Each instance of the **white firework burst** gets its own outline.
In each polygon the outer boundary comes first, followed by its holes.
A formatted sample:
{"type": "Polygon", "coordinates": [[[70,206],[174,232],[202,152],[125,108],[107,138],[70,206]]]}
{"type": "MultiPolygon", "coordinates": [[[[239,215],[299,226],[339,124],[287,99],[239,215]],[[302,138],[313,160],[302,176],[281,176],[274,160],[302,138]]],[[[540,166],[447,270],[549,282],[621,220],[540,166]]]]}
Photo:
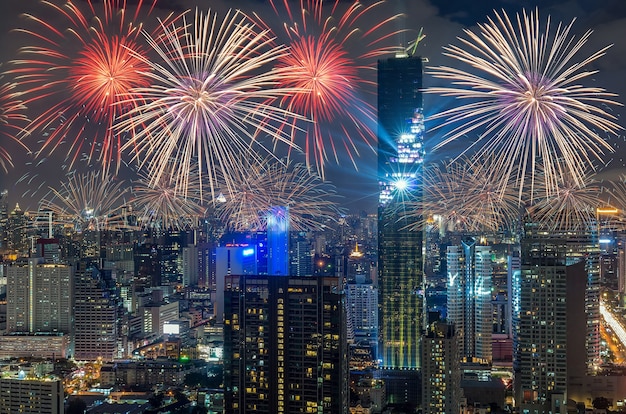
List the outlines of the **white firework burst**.
{"type": "Polygon", "coordinates": [[[188,188],[186,197],[176,186],[172,176],[172,171],[176,169],[175,163],[171,163],[169,172],[162,175],[157,183],[151,185],[149,177],[140,174],[141,178],[135,181],[132,189],[133,197],[132,203],[135,207],[135,212],[139,213],[139,220],[144,226],[182,230],[194,226],[206,211],[197,198],[200,192],[199,181],[192,180],[193,187],[188,188]]]}
{"type": "Polygon", "coordinates": [[[92,230],[97,231],[115,228],[122,226],[121,207],[124,203],[124,198],[127,194],[127,188],[124,181],[114,179],[107,174],[100,172],[92,172],[82,175],[73,174],[67,177],[67,182],[61,182],[60,188],[56,189],[51,187],[49,193],[40,201],[39,211],[53,211],[55,223],[71,225],[78,231],[92,230]]]}
{"type": "Polygon", "coordinates": [[[611,99],[614,95],[599,87],[585,86],[579,83],[597,72],[586,67],[605,54],[608,46],[586,57],[576,58],[591,34],[590,30],[578,39],[570,35],[573,23],[566,25],[559,24],[553,34],[549,17],[544,31],[536,12],[524,12],[512,22],[505,12],[498,13],[485,24],[479,24],[479,34],[465,29],[466,38],[458,38],[462,45],[444,47],[444,54],[472,67],[469,71],[454,67],[442,66],[430,68],[430,75],[451,81],[451,86],[433,87],[428,92],[454,97],[467,102],[434,116],[446,120],[441,126],[452,126],[444,139],[435,149],[465,136],[476,134],[478,139],[464,151],[476,146],[484,154],[494,157],[495,163],[490,167],[494,176],[501,177],[504,186],[512,176],[517,184],[520,199],[526,182],[530,180],[530,188],[534,187],[536,173],[541,166],[545,188],[550,192],[557,191],[559,177],[567,172],[578,185],[583,185],[585,170],[611,148],[601,134],[615,134],[621,127],[614,122],[614,117],[601,107],[606,104],[618,104],[611,99]]]}
{"type": "Polygon", "coordinates": [[[559,175],[555,190],[548,191],[543,185],[544,180],[540,180],[535,188],[535,194],[528,210],[532,220],[542,224],[545,228],[556,231],[588,230],[594,225],[598,208],[606,204],[601,198],[604,188],[597,179],[594,172],[589,169],[584,173],[582,182],[577,181],[569,172],[565,171],[559,175]]]}
{"type": "Polygon", "coordinates": [[[216,215],[233,230],[240,231],[262,230],[266,228],[268,215],[273,207],[289,207],[290,228],[297,231],[312,230],[319,230],[325,227],[326,222],[336,220],[340,212],[337,206],[335,188],[331,185],[323,182],[318,175],[314,174],[303,164],[282,163],[269,157],[266,162],[247,167],[245,174],[237,174],[231,177],[236,183],[236,191],[224,196],[220,202],[216,204],[216,215]]]}
{"type": "Polygon", "coordinates": [[[274,45],[271,33],[265,29],[260,29],[240,11],[230,12],[221,21],[215,13],[204,14],[196,10],[194,22],[188,23],[186,14],[175,23],[162,26],[163,37],[154,38],[146,34],[147,41],[161,61],[136,55],[152,69],[144,74],[152,80],[152,86],[132,89],[127,99],[137,101],[115,128],[124,131],[133,131],[134,135],[123,147],[136,149],[141,166],[148,168],[150,184],[154,186],[166,172],[171,159],[177,159],[178,167],[172,178],[185,196],[189,183],[190,167],[197,165],[197,173],[202,183],[208,183],[212,198],[215,199],[216,173],[226,177],[226,190],[233,190],[232,182],[228,178],[232,172],[242,168],[241,159],[260,159],[253,149],[253,142],[266,149],[257,138],[264,135],[291,145],[290,136],[279,128],[285,120],[297,115],[268,103],[291,91],[276,87],[283,73],[279,70],[265,70],[276,58],[289,52],[283,47],[274,45]]]}

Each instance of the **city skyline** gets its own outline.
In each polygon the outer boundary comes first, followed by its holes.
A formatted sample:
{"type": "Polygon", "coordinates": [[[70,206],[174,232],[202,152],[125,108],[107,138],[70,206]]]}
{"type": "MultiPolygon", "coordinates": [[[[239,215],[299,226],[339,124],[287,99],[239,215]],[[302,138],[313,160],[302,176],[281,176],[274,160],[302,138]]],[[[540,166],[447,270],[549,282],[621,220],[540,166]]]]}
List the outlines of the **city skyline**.
{"type": "MultiPolygon", "coordinates": [[[[529,1],[512,6],[503,2],[494,1],[487,5],[482,4],[473,9],[471,14],[462,11],[461,5],[454,2],[415,2],[391,0],[384,6],[394,10],[384,11],[390,15],[403,12],[407,16],[394,22],[397,30],[410,30],[402,35],[396,35],[393,43],[407,45],[416,35],[421,26],[426,37],[420,43],[415,53],[428,58],[427,66],[449,65],[449,60],[442,55],[442,46],[456,43],[456,36],[462,36],[462,28],[475,29],[477,23],[483,23],[494,14],[492,9],[504,8],[507,13],[514,15],[523,9],[532,10],[538,3],[529,1]]],[[[578,38],[588,30],[594,30],[582,54],[587,54],[614,43],[605,56],[594,62],[592,69],[598,69],[599,73],[592,79],[587,79],[593,84],[618,94],[617,101],[622,102],[624,85],[619,82],[619,76],[626,64],[625,55],[626,44],[610,30],[617,30],[620,20],[626,19],[626,8],[617,0],[601,7],[588,6],[584,1],[570,2],[551,1],[539,7],[539,15],[546,18],[549,14],[554,24],[561,22],[566,24],[576,17],[571,33],[578,38]]],[[[48,186],[56,186],[64,173],[59,167],[63,162],[60,152],[28,160],[25,154],[20,155],[18,146],[11,143],[15,165],[0,181],[0,186],[8,190],[11,203],[19,202],[23,209],[36,209],[38,203],[48,190],[48,186]]],[[[353,212],[361,210],[373,212],[376,206],[377,186],[375,152],[365,147],[359,149],[359,156],[355,158],[358,170],[351,166],[347,158],[340,157],[339,166],[332,159],[326,164],[328,181],[337,187],[337,193],[344,198],[338,202],[353,212]]],[[[426,144],[428,156],[426,162],[434,162],[460,153],[454,145],[431,153],[430,149],[440,140],[440,132],[430,132],[432,126],[428,122],[428,117],[453,105],[454,101],[430,95],[425,97],[424,110],[427,120],[426,144]]],[[[40,6],[34,1],[15,3],[9,1],[7,13],[3,17],[3,27],[16,28],[25,22],[16,15],[22,12],[36,13],[40,6]]],[[[275,17],[267,2],[253,1],[241,1],[230,5],[241,8],[245,12],[257,12],[269,24],[276,24],[275,17]]],[[[7,30],[0,39],[0,45],[5,63],[13,58],[20,41],[19,33],[7,30]]],[[[609,143],[617,150],[615,154],[608,154],[604,158],[609,165],[609,172],[620,174],[619,168],[624,164],[619,145],[623,136],[609,139],[609,143]]],[[[164,8],[154,10],[153,15],[163,15],[167,8],[178,3],[171,1],[160,1],[156,3],[164,8]]],[[[424,81],[425,88],[441,85],[441,81],[425,74],[424,81]]],[[[226,11],[224,2],[211,3],[212,8],[223,16],[226,11]]],[[[36,146],[37,140],[29,137],[26,142],[36,146]]],[[[615,106],[612,110],[618,115],[623,109],[615,106]]],[[[375,96],[366,96],[367,101],[374,102],[375,96]]],[[[184,3],[192,10],[196,3],[184,3]]],[[[121,177],[134,174],[126,172],[121,177]]]]}

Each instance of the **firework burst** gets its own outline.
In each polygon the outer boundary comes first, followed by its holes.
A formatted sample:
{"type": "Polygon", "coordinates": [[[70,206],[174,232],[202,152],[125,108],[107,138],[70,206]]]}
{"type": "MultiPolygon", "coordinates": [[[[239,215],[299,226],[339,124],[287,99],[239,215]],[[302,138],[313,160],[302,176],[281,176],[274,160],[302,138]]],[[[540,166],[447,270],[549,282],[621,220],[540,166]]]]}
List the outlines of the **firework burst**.
{"type": "Polygon", "coordinates": [[[502,188],[497,181],[493,180],[487,166],[491,165],[492,160],[482,160],[482,162],[473,162],[465,157],[455,161],[443,164],[436,164],[425,170],[424,175],[424,193],[420,202],[410,202],[407,210],[407,217],[415,223],[411,226],[415,229],[423,228],[426,223],[437,218],[442,226],[448,230],[464,230],[469,232],[488,231],[494,231],[511,225],[518,218],[520,210],[516,192],[509,186],[502,188]]]}
{"type": "MultiPolygon", "coordinates": [[[[29,121],[25,113],[26,107],[20,97],[21,94],[15,90],[16,83],[4,83],[0,85],[0,132],[2,136],[17,143],[27,151],[27,147],[19,140],[18,136],[23,130],[23,126],[26,126],[29,121]]],[[[0,149],[0,165],[6,173],[9,166],[13,167],[11,152],[3,146],[0,149]]]]}
{"type": "Polygon", "coordinates": [[[578,83],[597,72],[584,68],[604,55],[608,46],[587,57],[573,61],[592,33],[587,32],[577,40],[570,33],[573,23],[558,26],[552,34],[549,19],[543,32],[537,12],[518,14],[515,25],[503,11],[487,23],[479,25],[479,34],[465,29],[466,39],[459,38],[462,46],[446,46],[444,54],[471,66],[472,72],[445,66],[430,68],[430,75],[451,81],[454,86],[434,87],[427,92],[450,96],[468,102],[434,116],[446,120],[442,126],[452,126],[445,139],[434,148],[438,148],[466,135],[477,134],[479,139],[466,150],[480,145],[481,152],[497,161],[491,167],[493,175],[502,177],[502,186],[514,177],[520,199],[526,181],[530,180],[530,188],[534,187],[537,168],[542,167],[545,190],[558,191],[558,178],[568,173],[576,184],[583,185],[585,178],[585,171],[593,159],[600,159],[604,151],[610,151],[611,147],[597,131],[615,135],[621,127],[614,122],[614,118],[600,107],[605,104],[617,104],[609,98],[616,96],[598,87],[587,87],[578,83]]]}
{"type": "MultiPolygon", "coordinates": [[[[383,0],[366,5],[359,1],[353,1],[343,13],[339,12],[339,1],[301,0],[299,9],[295,14],[286,1],[271,0],[272,7],[278,16],[287,16],[289,20],[284,26],[290,53],[277,58],[276,67],[286,72],[280,80],[283,87],[290,88],[293,92],[279,99],[279,104],[314,121],[300,126],[305,130],[305,145],[301,145],[305,152],[307,166],[314,166],[324,179],[324,167],[331,154],[338,164],[337,147],[343,147],[356,169],[355,155],[358,155],[358,145],[352,137],[356,137],[372,149],[375,136],[371,126],[376,124],[375,109],[359,96],[363,86],[373,86],[375,82],[369,81],[369,75],[361,73],[373,68],[376,57],[397,53],[397,48],[385,47],[383,43],[395,34],[386,28],[400,15],[386,17],[373,26],[369,23],[366,31],[359,28],[362,20],[367,17],[378,18],[384,9],[389,7],[383,0]],[[367,51],[357,56],[348,53],[348,45],[352,41],[367,45],[367,51]],[[341,125],[340,129],[336,130],[337,125],[341,125]]],[[[301,130],[295,126],[299,123],[295,118],[289,126],[292,141],[297,142],[301,130]]]]}
{"type": "Polygon", "coordinates": [[[115,181],[109,176],[101,172],[91,172],[84,175],[70,175],[66,182],[62,182],[59,189],[50,188],[49,192],[40,203],[39,211],[52,211],[56,222],[73,226],[77,231],[94,230],[98,231],[123,226],[119,210],[127,193],[124,181],[115,181]]]}
{"type": "MultiPolygon", "coordinates": [[[[145,174],[135,182],[132,189],[133,195],[133,204],[139,213],[139,219],[144,226],[167,229],[185,229],[197,224],[199,218],[203,216],[206,210],[194,196],[200,193],[199,185],[189,189],[187,198],[183,196],[177,188],[172,178],[172,173],[162,175],[156,185],[151,185],[150,180],[145,174]]],[[[172,162],[170,172],[177,167],[172,162]]]]}
{"type": "Polygon", "coordinates": [[[16,29],[28,37],[30,44],[20,49],[21,58],[12,62],[17,66],[11,71],[25,88],[26,103],[49,108],[34,118],[24,131],[29,135],[51,131],[38,151],[54,152],[66,139],[70,144],[68,156],[70,167],[80,158],[99,159],[105,171],[113,164],[117,170],[121,161],[121,134],[114,132],[112,126],[121,113],[127,111],[133,102],[125,101],[122,105],[120,95],[135,87],[149,86],[150,81],[143,73],[150,69],[140,57],[145,55],[145,48],[138,43],[142,26],[138,22],[141,16],[151,12],[156,0],[139,0],[135,6],[127,8],[127,0],[103,0],[101,11],[96,9],[95,1],[87,0],[87,8],[70,1],[63,2],[41,1],[48,9],[45,18],[29,14],[25,15],[33,29],[16,29]],[[51,14],[59,16],[67,24],[67,28],[57,28],[48,22],[51,14]]]}
{"type": "Polygon", "coordinates": [[[123,131],[136,131],[133,137],[124,147],[135,145],[142,157],[142,166],[147,166],[150,173],[150,185],[154,185],[168,169],[170,159],[176,158],[179,166],[172,179],[185,197],[189,183],[190,169],[197,159],[197,172],[202,183],[207,181],[214,199],[216,173],[223,173],[227,190],[232,191],[232,183],[228,176],[238,171],[243,174],[241,159],[259,160],[259,156],[250,148],[259,133],[289,143],[289,138],[275,125],[296,114],[265,103],[287,92],[274,88],[285,72],[259,70],[287,52],[284,47],[272,46],[273,41],[267,30],[260,30],[240,11],[228,13],[223,20],[210,12],[206,15],[196,11],[194,23],[187,24],[186,16],[182,16],[182,26],[162,24],[164,37],[157,39],[147,35],[147,41],[164,62],[158,63],[136,55],[145,64],[151,66],[152,72],[146,74],[152,81],[151,87],[132,89],[129,99],[133,102],[135,94],[144,97],[146,101],[127,112],[117,128],[123,131]]]}
{"type": "Polygon", "coordinates": [[[335,198],[336,193],[333,186],[323,182],[319,176],[312,174],[305,165],[301,164],[282,163],[268,158],[266,162],[250,166],[245,173],[235,176],[237,190],[231,194],[223,197],[222,201],[216,204],[216,215],[232,229],[236,231],[256,231],[265,229],[267,217],[272,208],[277,206],[289,208],[290,229],[298,231],[323,229],[326,221],[336,221],[339,211],[335,198]]]}
{"type": "MultiPolygon", "coordinates": [[[[583,181],[579,182],[566,170],[558,177],[557,188],[549,191],[542,185],[535,186],[535,195],[529,208],[529,214],[533,220],[538,222],[548,229],[556,231],[587,230],[594,225],[598,208],[605,204],[601,198],[604,188],[596,178],[594,172],[589,169],[583,176],[583,181]]],[[[539,185],[546,180],[538,180],[539,185]]]]}

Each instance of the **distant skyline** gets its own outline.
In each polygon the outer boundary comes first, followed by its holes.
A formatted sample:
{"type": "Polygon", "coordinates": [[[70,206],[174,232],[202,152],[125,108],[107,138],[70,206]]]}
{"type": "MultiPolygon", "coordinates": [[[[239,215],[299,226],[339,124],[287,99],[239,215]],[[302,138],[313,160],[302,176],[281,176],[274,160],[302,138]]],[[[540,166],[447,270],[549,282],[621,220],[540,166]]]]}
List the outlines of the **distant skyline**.
{"type": "MultiPolygon", "coordinates": [[[[476,29],[476,23],[482,23],[493,16],[493,10],[505,10],[510,15],[526,10],[538,8],[540,18],[543,22],[551,15],[552,26],[562,21],[565,25],[576,18],[571,34],[578,38],[588,30],[594,30],[581,55],[587,55],[613,43],[606,55],[594,62],[592,69],[597,69],[600,73],[586,80],[617,94],[616,101],[625,103],[626,84],[623,80],[626,72],[626,4],[621,0],[603,0],[599,2],[588,0],[534,0],[477,1],[468,6],[464,0],[387,0],[388,14],[403,13],[406,17],[397,21],[397,30],[411,30],[395,40],[397,45],[407,45],[422,27],[426,37],[420,44],[416,52],[429,60],[426,66],[452,64],[451,60],[442,55],[442,46],[459,43],[455,37],[463,35],[463,28],[476,29]]],[[[14,167],[6,174],[0,171],[0,187],[9,191],[10,210],[18,201],[23,209],[34,210],[50,187],[59,188],[64,179],[62,151],[57,151],[51,156],[31,159],[15,143],[3,143],[14,155],[14,167]]],[[[375,153],[364,145],[356,161],[359,169],[355,170],[347,159],[338,166],[331,159],[327,165],[327,180],[337,187],[337,193],[344,198],[339,202],[352,212],[376,210],[378,188],[375,153]]],[[[0,26],[4,29],[0,36],[2,70],[8,67],[7,62],[17,57],[17,50],[26,37],[11,30],[26,25],[26,20],[19,16],[23,13],[41,14],[42,7],[37,0],[4,0],[0,26]]],[[[204,10],[209,8],[223,15],[230,8],[238,8],[247,13],[256,12],[278,32],[280,25],[267,1],[255,0],[192,0],[160,0],[153,16],[166,14],[170,10],[199,9],[204,10]]],[[[616,150],[615,154],[607,154],[604,158],[608,164],[608,171],[600,176],[615,176],[626,172],[626,149],[622,144],[624,137],[623,130],[620,136],[609,141],[616,150]]],[[[426,163],[459,154],[457,143],[433,153],[432,148],[440,139],[440,132],[428,133],[432,126],[427,121],[426,150],[426,163]]],[[[454,105],[454,101],[427,94],[424,100],[424,113],[428,116],[454,105]]],[[[424,88],[434,86],[444,81],[424,74],[424,88]]],[[[24,142],[34,149],[40,137],[29,137],[24,142]]],[[[618,117],[626,112],[623,107],[611,107],[618,117]]],[[[364,99],[376,106],[376,98],[372,95],[364,95],[364,99]]],[[[134,178],[134,173],[122,172],[120,178],[134,178]]],[[[77,170],[90,168],[77,164],[77,170]]],[[[623,126],[623,122],[619,118],[616,122],[623,126]]],[[[349,1],[341,1],[340,7],[349,1]]],[[[10,80],[6,75],[2,82],[10,80]]],[[[78,0],[82,7],[85,1],[78,0]]],[[[99,168],[96,162],[92,168],[99,168]]]]}

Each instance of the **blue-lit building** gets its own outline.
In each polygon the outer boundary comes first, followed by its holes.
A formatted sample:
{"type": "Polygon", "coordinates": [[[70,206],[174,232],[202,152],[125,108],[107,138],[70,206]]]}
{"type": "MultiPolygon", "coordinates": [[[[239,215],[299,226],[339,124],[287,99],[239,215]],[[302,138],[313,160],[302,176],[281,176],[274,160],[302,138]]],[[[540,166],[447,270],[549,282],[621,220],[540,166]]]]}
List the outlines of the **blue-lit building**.
{"type": "Polygon", "coordinates": [[[279,207],[273,207],[267,217],[267,233],[268,255],[268,274],[273,275],[289,275],[289,211],[287,207],[279,207]]]}
{"type": "Polygon", "coordinates": [[[257,250],[255,245],[243,243],[242,244],[234,243],[230,243],[216,248],[216,284],[213,301],[216,320],[221,323],[223,321],[224,303],[225,280],[226,276],[233,275],[253,275],[258,274],[257,259],[257,250]]]}
{"type": "Polygon", "coordinates": [[[422,106],[422,58],[418,56],[405,56],[378,61],[378,151],[379,197],[378,222],[379,282],[380,325],[379,358],[384,369],[420,369],[419,341],[423,322],[423,236],[421,231],[412,231],[407,228],[409,222],[403,213],[407,201],[419,201],[422,196],[422,166],[424,155],[423,141],[424,129],[422,106]]]}
{"type": "Polygon", "coordinates": [[[460,246],[447,246],[447,322],[455,325],[459,347],[459,356],[470,361],[475,358],[487,364],[492,361],[492,339],[493,321],[492,298],[492,263],[490,246],[478,245],[476,240],[472,237],[463,239],[460,246]]]}

